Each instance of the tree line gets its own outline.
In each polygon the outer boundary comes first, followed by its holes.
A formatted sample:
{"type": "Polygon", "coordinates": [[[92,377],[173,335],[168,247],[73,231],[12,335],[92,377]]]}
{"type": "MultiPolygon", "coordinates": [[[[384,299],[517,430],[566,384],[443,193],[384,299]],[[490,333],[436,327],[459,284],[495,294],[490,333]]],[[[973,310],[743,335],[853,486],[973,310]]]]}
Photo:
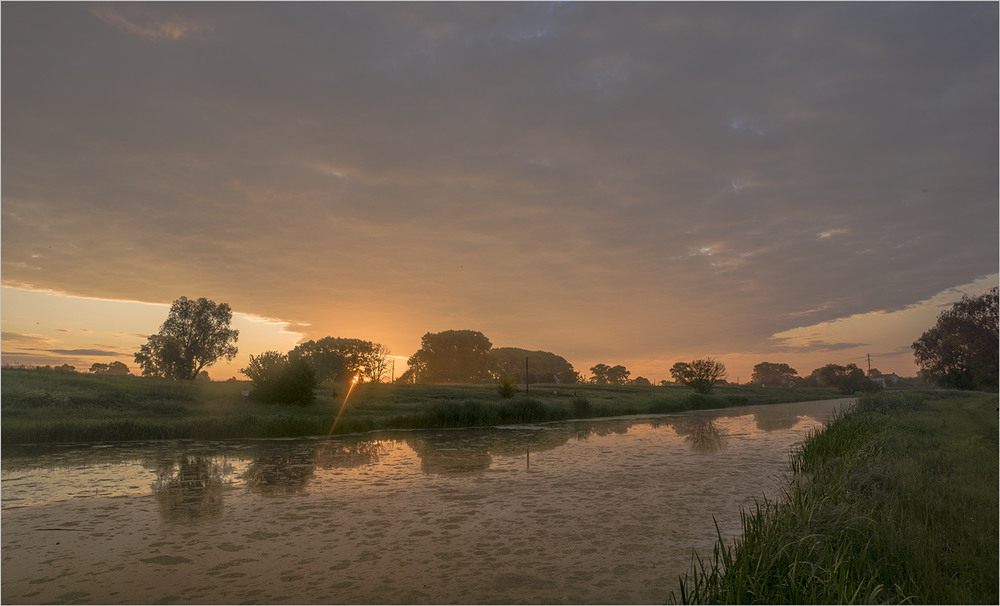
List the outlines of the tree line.
{"type": "MultiPolygon", "coordinates": [[[[494,346],[482,332],[470,330],[449,330],[422,336],[420,348],[408,360],[408,368],[396,381],[400,383],[460,383],[492,381],[571,384],[583,382],[599,385],[651,385],[645,377],[631,378],[626,366],[600,363],[590,367],[591,376],[586,379],[564,358],[551,352],[494,346]]],[[[1000,347],[997,286],[978,297],[965,296],[938,316],[936,324],[911,345],[923,381],[945,387],[997,391],[998,385],[998,354],[1000,347]]],[[[258,395],[269,401],[308,401],[318,382],[383,382],[390,360],[388,347],[362,339],[327,337],[298,344],[287,353],[268,351],[250,357],[250,363],[240,371],[250,379],[258,395]]],[[[182,297],[172,303],[168,316],[156,334],[151,335],[134,356],[142,375],[184,380],[208,377],[205,368],[222,359],[231,360],[236,356],[239,331],[231,327],[232,311],[229,305],[202,298],[195,300],[182,297]]],[[[754,366],[751,384],[766,386],[830,386],[846,393],[879,389],[881,373],[873,369],[869,375],[855,365],[828,364],[801,378],[788,364],[763,362],[754,366]]],[[[669,371],[675,382],[705,393],[726,379],[725,365],[711,358],[676,363],[669,371]]],[[[127,365],[119,362],[95,363],[89,371],[94,374],[128,375],[127,365]]],[[[43,370],[75,372],[75,368],[66,364],[56,367],[36,367],[43,370]]]]}

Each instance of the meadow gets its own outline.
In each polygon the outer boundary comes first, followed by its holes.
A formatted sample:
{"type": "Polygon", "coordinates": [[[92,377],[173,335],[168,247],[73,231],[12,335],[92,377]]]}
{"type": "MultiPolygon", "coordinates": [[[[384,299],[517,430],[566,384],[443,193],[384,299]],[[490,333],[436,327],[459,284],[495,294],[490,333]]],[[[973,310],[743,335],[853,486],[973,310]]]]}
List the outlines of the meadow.
{"type": "Polygon", "coordinates": [[[730,544],[721,535],[710,557],[696,559],[691,572],[672,599],[684,603],[865,603],[997,604],[1000,599],[997,569],[998,555],[998,403],[996,394],[961,392],[886,392],[862,396],[856,405],[840,411],[819,433],[812,435],[792,457],[793,481],[780,503],[765,502],[742,514],[744,535],[730,544]]]}
{"type": "Polygon", "coordinates": [[[741,386],[719,386],[709,395],[698,395],[688,388],[655,386],[533,385],[510,398],[502,398],[494,385],[424,385],[358,384],[351,393],[340,417],[334,425],[348,391],[345,386],[326,383],[318,390],[314,404],[306,407],[257,403],[241,394],[250,388],[249,382],[174,381],[132,376],[108,376],[6,368],[2,371],[2,405],[0,415],[3,444],[131,441],[155,439],[211,439],[291,437],[364,432],[373,430],[487,426],[628,415],[678,412],[689,410],[834,398],[843,397],[834,390],[806,388],[765,388],[741,386]]]}

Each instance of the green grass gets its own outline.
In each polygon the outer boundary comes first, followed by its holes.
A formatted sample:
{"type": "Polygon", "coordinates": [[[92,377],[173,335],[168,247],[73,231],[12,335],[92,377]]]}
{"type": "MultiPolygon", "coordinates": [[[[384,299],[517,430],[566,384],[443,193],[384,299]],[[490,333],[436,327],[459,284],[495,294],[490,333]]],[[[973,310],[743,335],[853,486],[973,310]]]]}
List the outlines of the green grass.
{"type": "Polygon", "coordinates": [[[696,558],[691,574],[680,582],[680,603],[998,603],[998,450],[997,395],[952,392],[884,393],[861,397],[857,405],[836,415],[824,430],[810,437],[792,459],[794,481],[781,503],[759,503],[752,512],[742,512],[743,536],[729,546],[720,535],[710,559],[696,558]]]}
{"type": "MultiPolygon", "coordinates": [[[[246,400],[240,393],[251,386],[246,382],[186,382],[136,377],[117,377],[6,368],[2,371],[1,437],[4,444],[124,441],[158,439],[206,439],[290,437],[328,434],[346,393],[344,386],[323,384],[312,406],[268,405],[246,400]]],[[[334,430],[338,434],[385,429],[486,426],[626,415],[675,412],[697,409],[821,399],[841,397],[833,390],[765,388],[722,386],[706,397],[682,387],[617,387],[582,385],[532,385],[526,395],[522,385],[511,399],[502,398],[495,385],[359,385],[354,389],[334,430]]]]}

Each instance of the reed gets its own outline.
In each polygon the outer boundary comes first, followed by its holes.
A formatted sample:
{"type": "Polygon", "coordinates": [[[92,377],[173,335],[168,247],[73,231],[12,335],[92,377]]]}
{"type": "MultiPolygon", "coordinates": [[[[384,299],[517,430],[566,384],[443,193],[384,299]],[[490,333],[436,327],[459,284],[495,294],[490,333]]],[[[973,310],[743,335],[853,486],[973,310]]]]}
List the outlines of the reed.
{"type": "MultiPolygon", "coordinates": [[[[56,442],[88,442],[163,439],[215,439],[327,435],[347,392],[344,386],[325,383],[317,391],[314,406],[265,405],[242,397],[241,391],[250,387],[248,382],[173,381],[151,378],[106,376],[3,368],[2,373],[3,406],[0,436],[5,444],[56,442]]],[[[507,400],[493,385],[410,385],[358,384],[333,431],[338,434],[393,428],[469,427],[641,414],[681,412],[695,408],[723,408],[736,405],[774,403],[838,397],[830,390],[763,388],[721,386],[708,398],[681,387],[565,385],[532,385],[530,394],[516,394],[507,400]]]]}
{"type": "Polygon", "coordinates": [[[861,397],[857,405],[837,413],[824,430],[812,435],[792,458],[793,479],[780,502],[765,501],[742,513],[743,534],[730,545],[717,530],[717,541],[710,558],[695,557],[690,574],[680,580],[679,594],[671,594],[671,601],[694,603],[998,603],[998,503],[996,395],[979,394],[913,394],[880,393],[861,397]]]}

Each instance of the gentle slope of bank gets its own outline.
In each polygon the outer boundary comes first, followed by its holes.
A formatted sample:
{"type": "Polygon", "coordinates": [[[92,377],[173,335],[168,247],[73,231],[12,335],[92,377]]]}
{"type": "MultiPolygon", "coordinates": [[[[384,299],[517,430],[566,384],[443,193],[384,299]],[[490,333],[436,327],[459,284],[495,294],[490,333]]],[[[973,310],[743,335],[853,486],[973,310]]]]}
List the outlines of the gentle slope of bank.
{"type": "Polygon", "coordinates": [[[836,398],[841,396],[835,390],[820,389],[719,386],[707,397],[682,387],[618,387],[583,385],[536,385],[508,400],[501,397],[493,385],[360,385],[354,389],[335,427],[334,422],[347,390],[327,383],[318,391],[315,405],[307,407],[258,404],[240,395],[250,385],[245,382],[185,382],[135,377],[114,377],[15,369],[2,369],[2,440],[4,444],[65,442],[94,442],[162,439],[211,439],[291,437],[347,433],[386,429],[462,427],[545,422],[567,419],[678,412],[689,410],[836,398]]]}
{"type": "Polygon", "coordinates": [[[676,599],[684,603],[998,603],[998,411],[996,394],[947,392],[885,393],[861,397],[857,405],[836,415],[823,431],[811,437],[793,457],[794,482],[783,504],[766,503],[743,515],[744,535],[731,545],[721,538],[710,558],[697,561],[676,599]]]}

